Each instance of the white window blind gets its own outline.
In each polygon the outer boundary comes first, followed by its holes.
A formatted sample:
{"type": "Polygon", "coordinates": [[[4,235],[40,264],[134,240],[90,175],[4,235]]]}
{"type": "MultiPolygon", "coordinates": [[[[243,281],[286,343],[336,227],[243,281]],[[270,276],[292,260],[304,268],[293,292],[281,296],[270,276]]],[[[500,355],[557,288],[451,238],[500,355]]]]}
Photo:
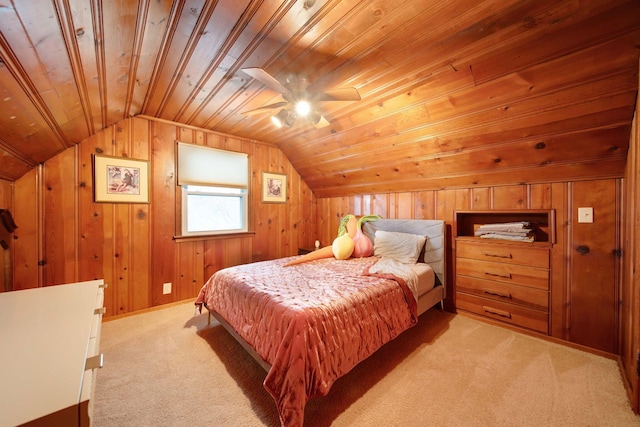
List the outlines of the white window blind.
{"type": "Polygon", "coordinates": [[[248,188],[248,154],[234,152],[178,142],[178,165],[177,169],[178,177],[178,185],[195,185],[218,186],[241,188],[248,188]]]}
{"type": "Polygon", "coordinates": [[[181,209],[182,213],[182,236],[222,234],[244,232],[248,231],[248,195],[249,187],[248,154],[240,153],[177,142],[177,165],[178,183],[181,187],[182,197],[181,209]]]}

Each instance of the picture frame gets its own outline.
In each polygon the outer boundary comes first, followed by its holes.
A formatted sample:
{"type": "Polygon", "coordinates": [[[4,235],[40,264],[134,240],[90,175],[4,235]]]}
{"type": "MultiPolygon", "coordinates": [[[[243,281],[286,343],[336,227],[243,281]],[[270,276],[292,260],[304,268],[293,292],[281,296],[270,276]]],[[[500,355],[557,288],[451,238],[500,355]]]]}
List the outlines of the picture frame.
{"type": "Polygon", "coordinates": [[[286,203],[287,197],[287,175],[268,172],[262,172],[262,203],[286,203]]]}
{"type": "Polygon", "coordinates": [[[149,203],[149,183],[150,179],[149,172],[150,161],[145,160],[133,159],[93,154],[93,180],[94,202],[115,203],[149,203]]]}

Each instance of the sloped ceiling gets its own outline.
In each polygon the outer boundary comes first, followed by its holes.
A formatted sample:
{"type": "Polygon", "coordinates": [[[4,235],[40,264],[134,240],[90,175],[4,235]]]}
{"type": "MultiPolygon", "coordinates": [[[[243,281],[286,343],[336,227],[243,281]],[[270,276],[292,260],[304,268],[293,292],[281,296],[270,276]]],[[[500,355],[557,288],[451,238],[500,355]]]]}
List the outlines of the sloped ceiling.
{"type": "Polygon", "coordinates": [[[58,153],[123,118],[138,115],[151,116],[278,145],[318,197],[446,187],[622,176],[638,86],[638,59],[640,55],[640,1],[495,0],[288,0],[175,0],[59,0],[37,1],[0,0],[0,178],[12,181],[58,153]],[[331,125],[320,129],[299,120],[292,128],[274,128],[268,114],[247,116],[241,113],[282,99],[280,95],[240,71],[246,67],[261,67],[281,81],[306,78],[312,90],[355,86],[363,97],[361,101],[325,102],[318,106],[331,125]]]}

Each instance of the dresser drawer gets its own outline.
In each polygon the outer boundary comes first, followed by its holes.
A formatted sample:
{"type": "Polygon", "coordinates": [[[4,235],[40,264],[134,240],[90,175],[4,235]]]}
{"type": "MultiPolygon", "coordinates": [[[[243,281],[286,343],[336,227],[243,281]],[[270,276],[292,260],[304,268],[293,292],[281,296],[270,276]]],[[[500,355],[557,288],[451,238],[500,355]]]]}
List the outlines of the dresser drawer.
{"type": "Polygon", "coordinates": [[[456,292],[456,305],[458,309],[463,310],[497,320],[543,333],[548,334],[548,313],[543,311],[536,310],[513,304],[508,304],[503,302],[491,300],[463,293],[456,292]]]}
{"type": "Polygon", "coordinates": [[[497,262],[542,268],[549,268],[549,252],[547,248],[500,243],[471,241],[458,240],[456,244],[456,254],[458,258],[465,258],[497,262]]]}
{"type": "Polygon", "coordinates": [[[518,284],[523,286],[527,286],[545,290],[548,290],[549,284],[549,270],[545,269],[519,265],[509,264],[498,262],[484,261],[473,259],[462,258],[458,257],[456,261],[456,269],[457,275],[471,276],[480,279],[490,280],[498,282],[518,284]]]}
{"type": "Polygon", "coordinates": [[[456,287],[457,291],[507,303],[516,304],[547,312],[549,304],[549,295],[547,290],[482,279],[468,276],[457,275],[456,278],[456,287]]]}
{"type": "Polygon", "coordinates": [[[96,299],[94,312],[87,350],[87,358],[80,397],[80,405],[79,409],[80,423],[80,427],[90,427],[94,404],[95,380],[96,382],[97,369],[90,367],[94,365],[101,367],[102,358],[99,349],[102,319],[105,312],[104,301],[104,289],[108,286],[102,283],[98,288],[96,299]]]}

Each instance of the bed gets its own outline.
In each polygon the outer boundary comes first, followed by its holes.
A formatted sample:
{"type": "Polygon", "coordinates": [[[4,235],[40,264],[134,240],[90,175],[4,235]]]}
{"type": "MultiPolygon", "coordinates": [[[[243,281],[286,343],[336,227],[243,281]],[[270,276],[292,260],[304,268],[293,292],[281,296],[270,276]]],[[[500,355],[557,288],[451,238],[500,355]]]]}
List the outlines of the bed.
{"type": "Polygon", "coordinates": [[[374,256],[341,260],[327,258],[285,267],[290,257],[230,267],[214,273],[204,285],[196,301],[196,306],[205,308],[227,329],[267,372],[263,387],[274,397],[282,426],[303,426],[305,406],[309,399],[327,394],[334,382],[386,343],[417,323],[419,315],[443,301],[445,294],[445,223],[439,220],[413,220],[382,219],[363,224],[362,231],[374,244],[374,256]]]}

